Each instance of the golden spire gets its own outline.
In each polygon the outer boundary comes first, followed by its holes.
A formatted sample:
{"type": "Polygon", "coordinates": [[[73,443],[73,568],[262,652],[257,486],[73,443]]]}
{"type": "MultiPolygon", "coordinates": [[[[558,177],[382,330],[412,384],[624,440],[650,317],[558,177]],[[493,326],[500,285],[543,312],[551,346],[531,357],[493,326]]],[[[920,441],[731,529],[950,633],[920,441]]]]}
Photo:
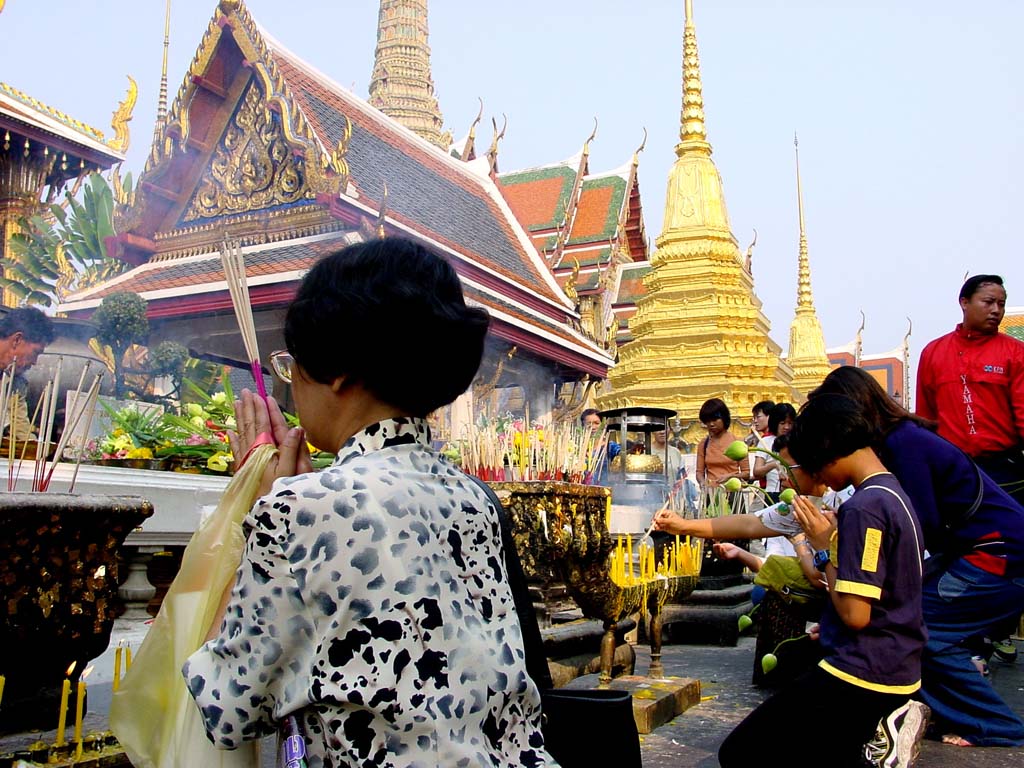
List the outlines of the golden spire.
{"type": "Polygon", "coordinates": [[[790,340],[787,361],[793,370],[793,386],[802,397],[818,386],[831,369],[825,349],[824,337],[814,306],[811,285],[811,276],[808,247],[806,235],[799,160],[798,139],[794,133],[798,206],[799,230],[798,284],[795,316],[790,328],[790,340]]]}
{"type": "Polygon", "coordinates": [[[612,391],[599,397],[599,408],[649,406],[673,408],[690,421],[709,397],[723,397],[737,413],[745,413],[760,400],[791,401],[791,368],[780,359],[782,348],[769,337],[770,324],[763,312],[729,222],[721,180],[707,138],[692,0],[686,0],[683,37],[682,94],[679,141],[668,180],[663,229],[651,258],[651,270],[643,277],[645,293],[637,302],[637,311],[628,321],[632,340],[619,350],[619,360],[609,375],[612,391]]]}
{"type": "Polygon", "coordinates": [[[428,44],[427,0],[381,0],[380,5],[374,65],[369,90],[370,104],[432,143],[446,150],[451,141],[449,133],[442,134],[443,118],[435,95],[430,64],[430,50],[428,44]]]}
{"type": "Polygon", "coordinates": [[[163,122],[167,114],[168,70],[169,28],[170,22],[171,0],[166,0],[165,7],[165,21],[162,64],[157,114],[158,125],[163,122]]]}
{"type": "Polygon", "coordinates": [[[677,156],[686,151],[695,149],[710,154],[711,148],[707,141],[698,51],[695,28],[693,20],[692,0],[686,0],[685,7],[684,44],[683,53],[683,90],[680,132],[680,143],[676,148],[677,156]]]}
{"type": "Polygon", "coordinates": [[[799,231],[798,287],[796,313],[807,312],[814,312],[808,249],[805,226],[799,159],[798,139],[795,132],[794,139],[798,201],[799,231]]]}

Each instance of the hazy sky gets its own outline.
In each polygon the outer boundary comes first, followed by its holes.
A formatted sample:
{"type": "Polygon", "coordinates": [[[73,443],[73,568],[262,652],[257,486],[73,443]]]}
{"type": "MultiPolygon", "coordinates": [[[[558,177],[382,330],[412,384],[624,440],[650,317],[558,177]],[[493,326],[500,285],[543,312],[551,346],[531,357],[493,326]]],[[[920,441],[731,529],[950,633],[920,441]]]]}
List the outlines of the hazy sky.
{"type": "MultiPolygon", "coordinates": [[[[708,134],[723,181],[732,228],[743,249],[756,227],[755,286],[776,339],[785,349],[795,304],[798,233],[792,134],[798,132],[815,301],[829,347],[850,342],[865,311],[865,353],[880,353],[900,345],[909,316],[913,319],[912,360],[928,340],[951,329],[960,317],[956,296],[965,273],[998,272],[1006,279],[1010,305],[1024,306],[1024,268],[1017,252],[1024,201],[1021,185],[1024,127],[1022,96],[1024,4],[1013,0],[856,0],[694,0],[708,134]]],[[[660,234],[666,182],[679,129],[683,0],[519,0],[513,3],[432,0],[429,11],[433,74],[445,122],[457,138],[464,136],[483,97],[486,116],[508,114],[509,126],[498,158],[502,172],[557,161],[577,153],[598,117],[599,130],[591,151],[591,171],[607,171],[626,162],[648,128],[649,138],[639,171],[648,236],[660,234]]],[[[137,173],[144,163],[156,108],[163,32],[164,0],[8,0],[0,18],[0,79],[106,132],[130,73],[141,87],[127,167],[137,173]]],[[[372,66],[378,3],[374,0],[247,0],[249,11],[280,43],[365,98],[372,66]]],[[[217,0],[172,0],[169,81],[173,99],[217,4],[217,0]]],[[[477,140],[489,144],[489,123],[477,140]]]]}

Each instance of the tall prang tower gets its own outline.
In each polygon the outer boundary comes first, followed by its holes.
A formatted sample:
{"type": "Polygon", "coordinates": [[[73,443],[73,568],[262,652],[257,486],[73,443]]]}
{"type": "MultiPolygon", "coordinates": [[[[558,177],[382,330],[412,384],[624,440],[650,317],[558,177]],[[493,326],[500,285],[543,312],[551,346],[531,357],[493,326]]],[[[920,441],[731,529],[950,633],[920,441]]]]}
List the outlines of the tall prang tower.
{"type": "Polygon", "coordinates": [[[381,0],[380,5],[374,64],[369,89],[369,103],[425,139],[446,151],[451,142],[451,134],[442,131],[443,119],[435,93],[431,72],[428,38],[428,19],[427,0],[381,0]]]}
{"type": "Polygon", "coordinates": [[[704,400],[721,396],[735,415],[748,416],[753,405],[762,399],[792,400],[792,369],[780,359],[781,347],[769,337],[770,325],[753,290],[753,283],[730,227],[721,180],[706,133],[699,60],[691,0],[686,0],[683,60],[683,87],[680,138],[675,150],[678,157],[670,171],[663,229],[651,259],[652,269],[644,279],[645,295],[637,302],[637,312],[629,321],[633,340],[621,348],[619,362],[610,373],[611,392],[600,397],[600,407],[653,406],[677,409],[680,420],[693,422],[704,400]]]}
{"type": "Polygon", "coordinates": [[[811,284],[811,273],[805,225],[797,139],[794,135],[799,219],[799,246],[797,299],[795,316],[791,324],[788,354],[786,360],[793,371],[793,386],[801,403],[810,391],[819,385],[831,369],[826,350],[823,333],[814,305],[811,284]]]}

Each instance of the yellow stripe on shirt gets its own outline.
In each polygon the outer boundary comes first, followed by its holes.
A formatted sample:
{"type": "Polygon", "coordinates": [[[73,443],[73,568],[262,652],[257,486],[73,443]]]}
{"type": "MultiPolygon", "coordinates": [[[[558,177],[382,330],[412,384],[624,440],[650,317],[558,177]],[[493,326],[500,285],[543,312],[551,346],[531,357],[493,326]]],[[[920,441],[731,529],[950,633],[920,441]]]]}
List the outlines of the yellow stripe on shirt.
{"type": "Polygon", "coordinates": [[[846,682],[859,687],[880,692],[896,694],[910,694],[920,689],[921,684],[919,680],[913,683],[905,685],[888,685],[867,681],[831,666],[827,661],[823,660],[819,662],[819,666],[827,672],[846,682]]]}
{"type": "Polygon", "coordinates": [[[881,588],[874,585],[845,580],[837,580],[834,587],[835,591],[856,595],[877,600],[881,598],[881,588]]]}

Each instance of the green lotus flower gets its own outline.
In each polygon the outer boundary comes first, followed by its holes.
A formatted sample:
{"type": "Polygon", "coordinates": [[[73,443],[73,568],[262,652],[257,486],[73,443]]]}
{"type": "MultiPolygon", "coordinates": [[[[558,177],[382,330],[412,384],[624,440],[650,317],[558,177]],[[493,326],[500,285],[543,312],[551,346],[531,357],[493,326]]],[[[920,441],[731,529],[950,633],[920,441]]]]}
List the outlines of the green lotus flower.
{"type": "Polygon", "coordinates": [[[742,614],[738,620],[738,624],[739,632],[743,632],[753,624],[752,618],[746,614],[742,614]]]}
{"type": "Polygon", "coordinates": [[[746,443],[741,440],[736,440],[729,445],[724,452],[724,453],[729,459],[737,462],[747,458],[749,452],[749,448],[746,443]]]}
{"type": "Polygon", "coordinates": [[[739,478],[733,477],[725,481],[723,488],[728,492],[736,492],[742,490],[743,484],[739,478]]]}
{"type": "Polygon", "coordinates": [[[792,488],[785,488],[781,493],[779,498],[781,502],[787,504],[791,504],[797,495],[796,491],[792,488]]]}
{"type": "Polygon", "coordinates": [[[776,655],[772,653],[767,653],[762,657],[761,662],[762,669],[765,674],[770,673],[778,664],[778,660],[776,655]]]}

